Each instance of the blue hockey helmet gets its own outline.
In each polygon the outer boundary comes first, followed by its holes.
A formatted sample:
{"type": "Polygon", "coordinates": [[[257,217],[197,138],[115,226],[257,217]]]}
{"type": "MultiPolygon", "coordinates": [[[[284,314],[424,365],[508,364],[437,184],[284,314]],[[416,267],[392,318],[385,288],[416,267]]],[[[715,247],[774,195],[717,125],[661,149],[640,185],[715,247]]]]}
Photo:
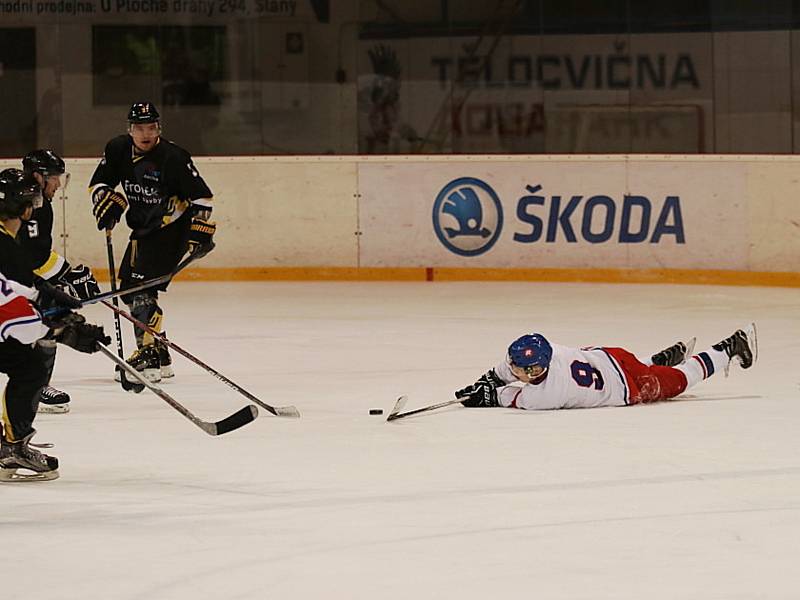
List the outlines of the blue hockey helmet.
{"type": "Polygon", "coordinates": [[[520,378],[537,378],[547,371],[551,361],[553,352],[551,345],[542,334],[525,334],[513,342],[508,349],[508,361],[514,374],[520,378]]]}

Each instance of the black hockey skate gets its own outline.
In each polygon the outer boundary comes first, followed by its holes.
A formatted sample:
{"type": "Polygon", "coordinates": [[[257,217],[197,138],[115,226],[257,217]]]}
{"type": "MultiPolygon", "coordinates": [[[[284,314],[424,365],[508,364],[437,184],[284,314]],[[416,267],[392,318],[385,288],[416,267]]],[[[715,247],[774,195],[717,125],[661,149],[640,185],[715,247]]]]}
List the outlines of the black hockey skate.
{"type": "MultiPolygon", "coordinates": [[[[156,383],[161,381],[161,371],[159,353],[154,344],[149,344],[137,349],[126,362],[143,375],[149,382],[156,383]]],[[[118,369],[115,373],[115,380],[120,382],[120,373],[118,369]]]]}
{"type": "Polygon", "coordinates": [[[70,397],[67,393],[47,385],[42,388],[39,395],[39,403],[37,412],[41,413],[60,414],[69,412],[69,407],[70,397]]]}
{"type": "Polygon", "coordinates": [[[43,453],[31,447],[30,439],[35,435],[35,430],[18,442],[8,442],[3,435],[0,444],[0,481],[7,482],[42,481],[58,479],[59,475],[58,469],[59,463],[57,458],[43,453]]]}
{"type": "Polygon", "coordinates": [[[749,369],[757,360],[758,350],[755,324],[753,323],[745,330],[739,329],[729,337],[712,346],[713,350],[724,351],[731,361],[735,358],[739,360],[740,366],[744,369],[749,369]]]}
{"type": "Polygon", "coordinates": [[[665,349],[655,354],[651,358],[652,365],[671,367],[679,365],[686,361],[687,358],[691,357],[696,342],[696,338],[692,338],[685,343],[680,341],[665,349]]]}
{"type": "MultiPolygon", "coordinates": [[[[160,374],[162,379],[165,379],[174,377],[174,371],[172,367],[172,361],[167,345],[157,340],[154,343],[158,351],[160,366],[160,374]]],[[[166,336],[166,332],[161,332],[161,335],[166,336]]]]}

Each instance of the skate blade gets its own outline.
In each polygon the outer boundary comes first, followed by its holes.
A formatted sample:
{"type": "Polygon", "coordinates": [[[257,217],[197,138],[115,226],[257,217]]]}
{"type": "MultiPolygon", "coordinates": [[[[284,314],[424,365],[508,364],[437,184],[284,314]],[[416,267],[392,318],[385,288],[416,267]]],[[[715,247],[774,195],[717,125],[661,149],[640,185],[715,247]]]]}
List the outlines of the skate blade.
{"type": "Polygon", "coordinates": [[[758,351],[757,332],[755,323],[753,322],[744,330],[748,340],[748,344],[750,347],[752,355],[752,362],[749,368],[750,368],[756,364],[758,357],[758,351]]]}
{"type": "Polygon", "coordinates": [[[41,481],[49,481],[57,479],[60,475],[57,469],[45,472],[38,472],[19,467],[21,468],[0,468],[0,483],[21,483],[41,481]]]}
{"type": "Polygon", "coordinates": [[[693,337],[685,342],[686,350],[685,354],[684,359],[680,364],[684,364],[688,360],[694,355],[694,349],[696,345],[696,337],[693,337]]]}
{"type": "Polygon", "coordinates": [[[61,414],[68,413],[70,410],[69,404],[46,404],[40,403],[37,410],[38,414],[61,414]]]}

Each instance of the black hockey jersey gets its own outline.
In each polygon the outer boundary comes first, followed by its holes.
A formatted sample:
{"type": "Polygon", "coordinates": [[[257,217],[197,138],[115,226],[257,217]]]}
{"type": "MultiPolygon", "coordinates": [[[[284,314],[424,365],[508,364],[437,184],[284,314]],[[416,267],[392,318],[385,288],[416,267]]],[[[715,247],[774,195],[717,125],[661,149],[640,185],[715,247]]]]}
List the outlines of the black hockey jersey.
{"type": "Polygon", "coordinates": [[[28,254],[20,245],[13,235],[0,223],[0,272],[9,280],[15,281],[25,286],[29,287],[33,287],[34,276],[33,269],[28,254]]]}
{"type": "Polygon", "coordinates": [[[34,209],[31,219],[22,223],[17,238],[21,246],[27,253],[36,274],[48,280],[61,274],[69,266],[63,258],[52,250],[53,241],[52,234],[54,215],[51,199],[43,198],[43,204],[39,209],[34,209]]]}
{"type": "Polygon", "coordinates": [[[195,167],[190,154],[185,150],[164,138],[147,154],[136,154],[130,135],[122,135],[110,140],[105,149],[104,157],[96,169],[90,183],[90,190],[93,194],[99,186],[106,186],[113,189],[120,184],[129,204],[126,214],[126,222],[132,231],[131,238],[136,239],[174,222],[193,205],[202,210],[211,210],[212,193],[195,167]]]}

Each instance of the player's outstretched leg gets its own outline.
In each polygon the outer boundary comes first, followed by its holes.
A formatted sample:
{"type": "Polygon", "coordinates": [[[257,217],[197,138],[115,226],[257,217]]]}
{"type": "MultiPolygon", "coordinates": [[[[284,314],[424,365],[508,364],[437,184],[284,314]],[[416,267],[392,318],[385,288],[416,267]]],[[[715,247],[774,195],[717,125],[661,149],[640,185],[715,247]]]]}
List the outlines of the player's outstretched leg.
{"type": "Polygon", "coordinates": [[[756,362],[758,353],[755,324],[751,324],[748,328],[738,330],[730,336],[709,348],[694,355],[684,364],[675,367],[682,371],[687,378],[689,388],[721,371],[727,375],[731,364],[734,358],[741,364],[742,368],[748,369],[756,362]]]}
{"type": "Polygon", "coordinates": [[[731,361],[736,357],[743,369],[748,369],[757,361],[757,339],[755,325],[753,322],[746,330],[739,329],[729,337],[712,346],[714,350],[725,352],[731,361]]]}
{"type": "Polygon", "coordinates": [[[34,434],[35,430],[19,441],[8,441],[4,435],[0,436],[0,481],[51,480],[59,477],[58,469],[59,463],[57,458],[43,453],[31,447],[30,441],[34,434]]]}
{"type": "Polygon", "coordinates": [[[651,364],[658,366],[673,367],[683,363],[690,356],[694,349],[696,338],[692,338],[686,342],[680,341],[665,349],[655,354],[651,358],[651,364]]]}

